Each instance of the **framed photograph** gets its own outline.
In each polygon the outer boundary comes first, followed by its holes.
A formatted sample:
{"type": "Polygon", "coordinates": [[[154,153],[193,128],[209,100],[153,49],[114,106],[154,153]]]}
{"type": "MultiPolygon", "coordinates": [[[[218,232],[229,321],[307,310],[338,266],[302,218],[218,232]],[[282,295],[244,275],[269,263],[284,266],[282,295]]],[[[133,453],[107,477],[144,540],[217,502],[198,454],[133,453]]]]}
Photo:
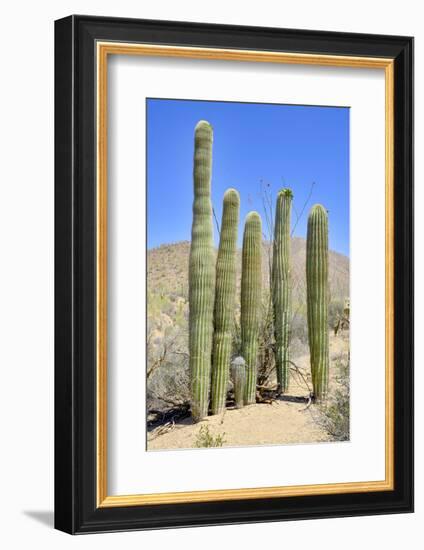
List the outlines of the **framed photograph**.
{"type": "Polygon", "coordinates": [[[55,527],[71,534],[126,530],[409,512],[413,511],[413,38],[404,37],[77,16],[71,16],[55,22],[55,527]]]}

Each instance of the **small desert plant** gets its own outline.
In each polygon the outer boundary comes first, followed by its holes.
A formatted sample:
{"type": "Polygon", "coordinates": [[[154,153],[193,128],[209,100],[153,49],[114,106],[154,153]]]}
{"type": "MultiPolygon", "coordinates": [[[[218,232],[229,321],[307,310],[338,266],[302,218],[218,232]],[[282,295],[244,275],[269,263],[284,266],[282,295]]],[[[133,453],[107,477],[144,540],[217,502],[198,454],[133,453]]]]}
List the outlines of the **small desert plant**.
{"type": "Polygon", "coordinates": [[[204,425],[200,429],[196,437],[195,444],[194,446],[197,448],[203,448],[222,447],[225,442],[224,435],[225,437],[225,433],[214,436],[210,433],[209,427],[204,425]]]}
{"type": "Polygon", "coordinates": [[[349,422],[350,414],[349,368],[349,360],[344,360],[341,356],[337,361],[335,367],[340,371],[336,379],[337,383],[337,387],[331,399],[326,405],[324,403],[320,408],[320,417],[318,424],[322,426],[333,439],[339,441],[345,441],[349,440],[350,432],[349,422]]]}
{"type": "Polygon", "coordinates": [[[332,403],[327,406],[324,411],[324,417],[322,423],[322,425],[328,433],[334,440],[341,441],[345,441],[349,440],[349,397],[348,393],[337,390],[332,403]]]}
{"type": "Polygon", "coordinates": [[[329,326],[333,329],[338,321],[343,315],[344,302],[341,298],[336,300],[330,301],[328,308],[328,322],[329,326]]]}
{"type": "Polygon", "coordinates": [[[187,340],[187,329],[174,325],[169,326],[162,330],[158,330],[157,325],[149,319],[147,341],[147,368],[146,372],[147,382],[147,410],[154,409],[164,411],[170,407],[185,405],[190,400],[189,385],[189,368],[187,340]]]}

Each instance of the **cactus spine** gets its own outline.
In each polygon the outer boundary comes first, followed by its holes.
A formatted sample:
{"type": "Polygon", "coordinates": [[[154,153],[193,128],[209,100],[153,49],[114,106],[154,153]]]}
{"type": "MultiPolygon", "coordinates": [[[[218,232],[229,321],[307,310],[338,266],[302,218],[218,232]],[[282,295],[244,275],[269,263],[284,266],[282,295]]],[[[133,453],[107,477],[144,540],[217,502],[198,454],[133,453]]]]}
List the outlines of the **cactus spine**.
{"type": "Polygon", "coordinates": [[[319,402],[326,399],[328,391],[329,365],[328,303],[329,296],[328,285],[328,217],[325,208],[319,204],[313,206],[308,217],[307,238],[306,273],[307,281],[307,309],[310,358],[314,398],[319,402]]]}
{"type": "Polygon", "coordinates": [[[209,123],[205,121],[199,121],[195,129],[194,168],[193,172],[194,186],[193,216],[189,266],[189,333],[191,410],[194,421],[198,421],[207,416],[208,412],[211,366],[215,273],[215,257],[213,239],[212,208],[210,192],[213,132],[209,123]]]}
{"type": "Polygon", "coordinates": [[[279,392],[283,393],[287,392],[289,381],[289,341],[291,300],[290,277],[290,230],[291,206],[293,195],[291,189],[283,189],[278,194],[276,208],[276,216],[274,234],[273,259],[272,266],[272,296],[274,316],[275,353],[277,377],[279,392]]]}
{"type": "Polygon", "coordinates": [[[241,333],[242,355],[246,362],[246,381],[244,395],[244,403],[248,405],[256,402],[256,390],[258,343],[261,308],[261,286],[262,282],[261,263],[262,229],[261,218],[257,212],[250,212],[246,218],[243,240],[242,259],[241,296],[241,333]]]}
{"type": "Polygon", "coordinates": [[[234,189],[229,189],[224,193],[222,222],[216,268],[216,278],[214,324],[211,404],[212,414],[219,414],[225,410],[227,389],[229,378],[229,372],[232,343],[236,286],[236,269],[237,235],[239,216],[239,208],[240,200],[238,192],[234,189]]]}

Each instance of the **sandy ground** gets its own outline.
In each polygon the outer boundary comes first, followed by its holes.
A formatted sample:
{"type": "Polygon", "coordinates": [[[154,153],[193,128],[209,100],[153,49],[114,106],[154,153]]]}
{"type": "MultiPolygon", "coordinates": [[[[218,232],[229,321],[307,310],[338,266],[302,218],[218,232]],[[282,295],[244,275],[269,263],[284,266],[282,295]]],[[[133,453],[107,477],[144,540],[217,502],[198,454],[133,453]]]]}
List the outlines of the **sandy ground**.
{"type": "MultiPolygon", "coordinates": [[[[199,423],[194,424],[189,418],[175,425],[169,432],[158,434],[158,428],[148,434],[148,450],[187,448],[196,447],[196,440],[201,426],[208,426],[210,435],[217,436],[223,436],[224,442],[223,446],[237,446],[287,444],[329,441],[329,436],[321,426],[314,421],[319,415],[316,404],[308,406],[298,398],[306,397],[308,393],[304,384],[295,373],[292,377],[288,394],[270,404],[257,404],[244,407],[240,409],[228,409],[221,415],[211,416],[199,423]]],[[[342,353],[348,353],[348,337],[332,337],[330,339],[330,393],[335,384],[335,358],[342,353]]],[[[296,364],[301,368],[310,384],[310,377],[307,373],[309,357],[305,355],[296,360],[296,364]]]]}

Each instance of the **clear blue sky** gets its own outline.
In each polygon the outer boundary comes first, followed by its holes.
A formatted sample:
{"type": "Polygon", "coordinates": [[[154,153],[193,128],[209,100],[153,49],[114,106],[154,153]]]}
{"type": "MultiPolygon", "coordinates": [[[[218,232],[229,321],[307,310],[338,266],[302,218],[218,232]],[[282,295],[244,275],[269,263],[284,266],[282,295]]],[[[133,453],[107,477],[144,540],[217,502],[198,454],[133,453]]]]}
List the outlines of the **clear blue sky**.
{"type": "MultiPolygon", "coordinates": [[[[294,195],[294,208],[299,212],[302,208],[313,184],[312,196],[294,232],[296,236],[306,237],[307,214],[312,204],[321,203],[329,210],[330,248],[349,256],[349,108],[203,101],[147,99],[147,159],[148,211],[147,216],[148,248],[183,240],[190,240],[192,216],[194,127],[200,119],[207,120],[214,129],[212,184],[212,200],[218,219],[221,219],[223,193],[229,187],[234,187],[239,191],[241,199],[239,245],[242,237],[244,217],[251,210],[258,210],[265,222],[261,196],[261,181],[274,196],[282,186],[291,188],[294,195]]],[[[215,227],[215,242],[220,238],[215,227]]],[[[292,227],[297,217],[293,211],[292,227]]]]}

